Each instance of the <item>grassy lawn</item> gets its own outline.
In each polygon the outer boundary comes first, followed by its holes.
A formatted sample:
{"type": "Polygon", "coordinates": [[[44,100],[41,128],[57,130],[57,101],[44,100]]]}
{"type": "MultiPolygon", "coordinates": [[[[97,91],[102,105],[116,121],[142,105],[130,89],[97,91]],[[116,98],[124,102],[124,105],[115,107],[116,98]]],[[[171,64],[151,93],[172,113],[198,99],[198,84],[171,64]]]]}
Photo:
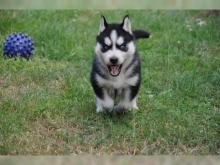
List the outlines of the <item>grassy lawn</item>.
{"type": "Polygon", "coordinates": [[[79,154],[83,153],[102,154],[179,154],[195,155],[202,154],[220,154],[220,16],[206,16],[207,11],[124,11],[79,11],[75,10],[55,11],[2,11],[0,13],[0,42],[1,46],[6,36],[13,32],[24,32],[30,35],[35,42],[36,47],[35,56],[31,61],[21,60],[4,60],[1,47],[0,56],[0,154],[79,154]],[[104,14],[110,22],[121,21],[123,16],[129,13],[133,27],[146,29],[152,33],[152,38],[145,40],[141,40],[137,42],[142,64],[142,75],[143,79],[138,102],[140,110],[127,113],[123,115],[105,114],[95,114],[95,98],[89,80],[91,65],[95,43],[95,38],[98,31],[100,14],[104,14]]]}

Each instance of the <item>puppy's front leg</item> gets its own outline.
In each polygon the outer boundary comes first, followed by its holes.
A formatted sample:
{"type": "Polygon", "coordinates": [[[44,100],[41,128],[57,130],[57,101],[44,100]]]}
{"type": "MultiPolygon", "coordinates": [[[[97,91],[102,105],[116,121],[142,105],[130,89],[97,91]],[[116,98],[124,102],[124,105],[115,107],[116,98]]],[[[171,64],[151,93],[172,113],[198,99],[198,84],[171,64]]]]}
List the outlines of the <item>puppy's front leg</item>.
{"type": "Polygon", "coordinates": [[[112,111],[114,105],[114,101],[113,100],[109,95],[106,90],[103,89],[104,96],[103,99],[101,99],[98,97],[96,97],[96,111],[97,113],[105,111],[107,109],[108,111],[112,111]]]}
{"type": "Polygon", "coordinates": [[[124,89],[121,95],[121,96],[120,100],[118,104],[115,108],[116,111],[131,110],[138,110],[137,103],[136,104],[137,95],[137,91],[135,95],[136,96],[132,95],[133,93],[131,92],[133,92],[131,88],[127,88],[125,89],[124,89]]]}

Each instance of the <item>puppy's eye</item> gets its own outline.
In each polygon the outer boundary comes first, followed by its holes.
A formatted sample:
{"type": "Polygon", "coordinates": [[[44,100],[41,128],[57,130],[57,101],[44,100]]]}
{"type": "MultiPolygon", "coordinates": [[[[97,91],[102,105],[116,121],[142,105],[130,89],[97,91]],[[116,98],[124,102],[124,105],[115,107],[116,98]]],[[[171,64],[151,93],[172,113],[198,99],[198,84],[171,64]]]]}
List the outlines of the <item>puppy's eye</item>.
{"type": "Polygon", "coordinates": [[[127,51],[128,47],[127,49],[127,45],[128,44],[124,43],[118,46],[120,50],[121,49],[123,51],[127,51]]]}
{"type": "Polygon", "coordinates": [[[112,47],[105,44],[103,44],[102,47],[102,51],[105,52],[107,51],[112,47]]]}
{"type": "Polygon", "coordinates": [[[124,44],[120,45],[121,50],[122,49],[125,49],[126,48],[126,44],[124,44]]]}
{"type": "Polygon", "coordinates": [[[107,45],[103,45],[103,49],[107,50],[108,48],[109,50],[109,46],[107,45]]]}

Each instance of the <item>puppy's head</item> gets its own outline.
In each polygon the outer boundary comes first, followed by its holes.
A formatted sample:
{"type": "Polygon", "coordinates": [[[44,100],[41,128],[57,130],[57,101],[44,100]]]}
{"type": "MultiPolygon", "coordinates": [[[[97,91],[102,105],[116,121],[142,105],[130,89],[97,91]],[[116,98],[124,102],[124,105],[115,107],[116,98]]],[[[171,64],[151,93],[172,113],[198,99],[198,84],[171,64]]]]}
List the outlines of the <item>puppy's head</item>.
{"type": "Polygon", "coordinates": [[[131,28],[131,24],[130,20],[128,16],[125,16],[122,22],[123,23],[116,24],[118,23],[108,24],[104,16],[102,16],[100,22],[99,32],[97,36],[97,43],[96,45],[95,52],[101,59],[104,64],[108,69],[110,75],[115,77],[119,75],[121,71],[121,69],[126,60],[130,58],[130,57],[134,55],[136,50],[134,40],[140,38],[148,38],[149,36],[146,37],[145,31],[140,32],[135,31],[133,32],[131,28]]]}

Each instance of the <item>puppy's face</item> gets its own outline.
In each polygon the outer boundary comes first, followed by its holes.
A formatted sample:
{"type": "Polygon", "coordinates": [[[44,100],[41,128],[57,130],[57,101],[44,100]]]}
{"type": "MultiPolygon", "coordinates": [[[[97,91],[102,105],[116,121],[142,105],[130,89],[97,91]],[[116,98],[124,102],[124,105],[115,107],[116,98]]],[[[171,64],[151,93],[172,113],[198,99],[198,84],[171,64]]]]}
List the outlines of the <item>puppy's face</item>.
{"type": "Polygon", "coordinates": [[[129,20],[128,16],[125,16],[121,24],[108,24],[104,17],[102,15],[100,22],[100,26],[99,33],[97,37],[97,42],[95,50],[95,52],[101,59],[104,64],[108,70],[110,75],[115,77],[119,75],[120,75],[122,66],[128,58],[134,55],[135,51],[134,37],[132,33],[130,20],[129,20]]]}

